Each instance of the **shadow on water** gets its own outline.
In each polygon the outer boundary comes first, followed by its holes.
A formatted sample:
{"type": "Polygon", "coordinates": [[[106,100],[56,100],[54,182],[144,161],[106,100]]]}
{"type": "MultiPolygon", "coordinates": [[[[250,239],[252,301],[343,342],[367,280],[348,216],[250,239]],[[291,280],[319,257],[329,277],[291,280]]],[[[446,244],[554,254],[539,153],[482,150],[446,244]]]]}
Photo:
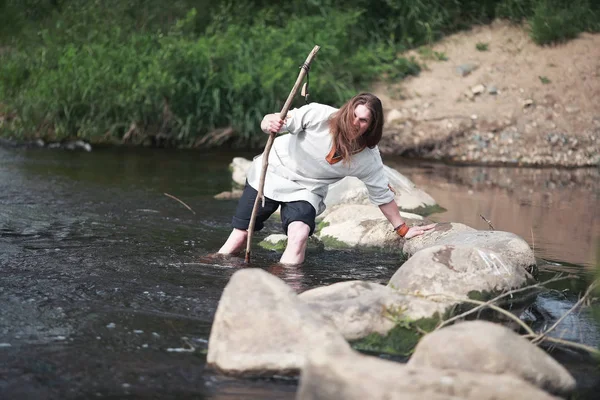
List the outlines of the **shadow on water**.
{"type": "MultiPolygon", "coordinates": [[[[259,399],[293,398],[298,384],[296,379],[238,380],[217,375],[206,368],[205,355],[210,328],[220,295],[231,274],[245,265],[240,258],[208,258],[228,235],[235,201],[215,201],[212,195],[230,189],[229,161],[239,154],[173,151],[111,149],[84,153],[32,150],[0,150],[0,327],[0,398],[38,399],[95,398],[162,398],[259,399]],[[193,209],[194,214],[164,193],[178,197],[193,209]]],[[[516,232],[535,245],[537,257],[560,261],[543,263],[542,273],[551,275],[565,267],[581,278],[558,286],[555,291],[535,302],[546,318],[533,323],[550,324],[576,301],[594,261],[592,247],[598,236],[597,173],[542,189],[530,176],[527,183],[514,183],[511,187],[487,186],[487,181],[506,182],[505,175],[519,174],[514,170],[501,173],[492,169],[470,170],[434,164],[408,164],[394,159],[391,164],[432,195],[448,212],[431,217],[436,220],[453,220],[486,230],[477,214],[482,213],[501,229],[516,232]],[[573,194],[568,198],[560,185],[573,194]],[[535,244],[529,240],[533,229],[535,244]]],[[[355,279],[385,283],[402,264],[398,256],[387,253],[352,251],[311,251],[301,268],[279,265],[277,253],[255,248],[252,264],[282,278],[298,292],[321,285],[355,279]]],[[[596,345],[599,340],[597,325],[583,312],[562,323],[579,342],[596,345]]],[[[257,242],[270,233],[279,233],[279,224],[269,220],[265,230],[256,235],[257,242]]],[[[580,379],[592,379],[589,368],[582,371],[580,379]]]]}

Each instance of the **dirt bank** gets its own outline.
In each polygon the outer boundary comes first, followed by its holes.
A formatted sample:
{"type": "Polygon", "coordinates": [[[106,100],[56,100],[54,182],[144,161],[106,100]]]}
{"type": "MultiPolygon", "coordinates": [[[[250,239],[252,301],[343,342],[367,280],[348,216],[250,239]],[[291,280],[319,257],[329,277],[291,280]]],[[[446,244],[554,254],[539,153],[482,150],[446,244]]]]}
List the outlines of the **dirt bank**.
{"type": "Polygon", "coordinates": [[[577,39],[555,46],[538,46],[529,37],[525,28],[498,21],[490,25],[477,27],[448,37],[429,48],[409,53],[427,66],[419,76],[392,85],[380,83],[374,90],[383,100],[387,118],[385,133],[380,147],[383,153],[412,155],[468,163],[496,163],[522,165],[591,166],[600,164],[600,34],[583,34],[577,39]]]}

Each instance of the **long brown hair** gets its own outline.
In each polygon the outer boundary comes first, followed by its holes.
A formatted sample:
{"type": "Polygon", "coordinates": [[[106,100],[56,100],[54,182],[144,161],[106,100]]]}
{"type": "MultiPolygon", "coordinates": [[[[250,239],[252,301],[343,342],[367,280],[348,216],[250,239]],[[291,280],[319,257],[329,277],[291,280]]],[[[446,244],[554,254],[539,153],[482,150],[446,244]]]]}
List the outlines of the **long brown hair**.
{"type": "Polygon", "coordinates": [[[341,157],[344,163],[348,162],[353,153],[361,150],[366,147],[372,148],[376,146],[381,139],[384,121],[382,104],[379,98],[372,94],[368,93],[360,93],[344,104],[331,118],[329,122],[330,131],[333,137],[333,145],[337,156],[341,157]],[[358,138],[352,139],[356,137],[357,129],[352,123],[355,117],[354,110],[359,105],[364,105],[369,109],[371,116],[371,121],[369,126],[365,133],[358,138]]]}

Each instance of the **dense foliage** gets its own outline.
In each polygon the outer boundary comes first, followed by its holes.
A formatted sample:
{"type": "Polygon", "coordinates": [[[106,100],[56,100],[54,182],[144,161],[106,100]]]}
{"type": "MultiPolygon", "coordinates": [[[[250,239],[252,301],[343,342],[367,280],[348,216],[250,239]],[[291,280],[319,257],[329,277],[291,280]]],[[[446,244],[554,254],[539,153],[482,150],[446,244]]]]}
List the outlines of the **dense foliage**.
{"type": "Polygon", "coordinates": [[[256,134],[258,122],[264,113],[279,111],[297,75],[299,66],[316,43],[322,47],[310,73],[311,98],[337,106],[376,79],[398,79],[420,72],[417,63],[400,55],[404,49],[430,43],[447,33],[478,23],[485,23],[498,16],[515,20],[529,19],[532,37],[539,43],[550,43],[574,37],[582,30],[600,30],[600,6],[590,0],[448,0],[395,1],[391,0],[325,0],[291,1],[276,5],[264,0],[176,0],[169,2],[154,0],[0,0],[0,108],[0,129],[2,133],[20,137],[43,137],[56,139],[78,137],[96,141],[140,141],[148,137],[161,137],[170,142],[191,145],[220,128],[232,127],[235,144],[255,144],[264,137],[256,134]]]}

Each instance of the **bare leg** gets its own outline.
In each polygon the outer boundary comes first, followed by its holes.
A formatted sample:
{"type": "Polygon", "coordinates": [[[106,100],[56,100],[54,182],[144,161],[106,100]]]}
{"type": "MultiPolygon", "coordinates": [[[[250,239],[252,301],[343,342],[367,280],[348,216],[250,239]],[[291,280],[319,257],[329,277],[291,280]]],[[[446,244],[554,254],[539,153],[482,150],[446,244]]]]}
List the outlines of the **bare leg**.
{"type": "Polygon", "coordinates": [[[307,241],[310,231],[310,227],[302,221],[293,221],[288,227],[288,241],[287,246],[280,260],[281,264],[299,264],[303,262],[305,257],[305,252],[307,245],[307,241]]]}
{"type": "Polygon", "coordinates": [[[229,237],[225,243],[217,253],[224,254],[234,254],[239,252],[246,244],[247,237],[248,233],[246,230],[242,230],[234,228],[229,237]]]}

